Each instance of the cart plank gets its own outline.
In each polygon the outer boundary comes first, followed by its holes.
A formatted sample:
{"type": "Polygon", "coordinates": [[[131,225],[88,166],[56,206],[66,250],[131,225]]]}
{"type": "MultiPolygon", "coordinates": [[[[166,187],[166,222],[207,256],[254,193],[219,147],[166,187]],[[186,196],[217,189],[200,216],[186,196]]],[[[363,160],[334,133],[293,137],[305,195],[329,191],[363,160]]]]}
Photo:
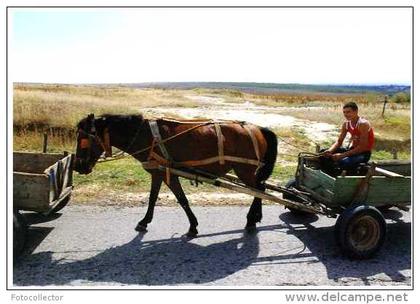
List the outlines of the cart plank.
{"type": "Polygon", "coordinates": [[[331,177],[320,170],[316,170],[306,167],[305,166],[303,173],[302,178],[299,183],[307,190],[313,194],[313,191],[323,197],[323,202],[328,202],[332,201],[334,194],[333,192],[335,184],[335,178],[331,177]]]}
{"type": "MultiPolygon", "coordinates": [[[[374,176],[369,183],[369,188],[365,203],[375,206],[379,206],[393,204],[405,204],[411,202],[411,181],[410,177],[394,177],[374,176]]],[[[349,176],[351,177],[337,177],[334,192],[334,198],[331,204],[336,205],[346,205],[350,204],[355,190],[364,177],[349,176]]]]}
{"type": "Polygon", "coordinates": [[[19,172],[14,172],[13,177],[13,192],[14,206],[15,208],[33,211],[44,211],[48,210],[49,202],[49,192],[45,190],[49,188],[49,184],[48,177],[44,174],[38,174],[19,172]]]}
{"type": "Polygon", "coordinates": [[[13,152],[13,171],[23,172],[30,173],[44,173],[44,170],[52,165],[62,158],[63,158],[63,154],[57,153],[51,153],[46,154],[26,152],[13,152]]]}

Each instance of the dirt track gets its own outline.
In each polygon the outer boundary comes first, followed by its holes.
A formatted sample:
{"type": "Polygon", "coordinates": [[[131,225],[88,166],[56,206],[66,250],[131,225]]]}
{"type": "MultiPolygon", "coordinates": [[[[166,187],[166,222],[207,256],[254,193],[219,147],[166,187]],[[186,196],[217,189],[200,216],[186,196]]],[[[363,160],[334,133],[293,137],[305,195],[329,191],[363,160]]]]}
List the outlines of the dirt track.
{"type": "Polygon", "coordinates": [[[242,206],[216,207],[193,206],[193,210],[196,214],[199,222],[199,237],[188,241],[181,236],[189,229],[187,219],[180,207],[157,207],[154,220],[146,234],[139,234],[134,231],[135,225],[145,212],[145,208],[85,206],[70,205],[64,209],[61,216],[48,222],[36,215],[28,216],[29,220],[39,223],[32,225],[29,244],[25,254],[14,265],[14,282],[15,286],[50,285],[95,286],[111,285],[115,286],[164,285],[270,286],[278,287],[294,285],[313,286],[361,285],[365,286],[390,285],[410,286],[411,282],[411,268],[410,213],[391,210],[387,213],[388,229],[387,239],[379,255],[368,261],[350,261],[342,256],[334,241],[333,231],[335,220],[324,217],[312,216],[302,219],[296,218],[280,206],[263,206],[264,217],[256,235],[244,235],[243,228],[248,207],[242,206]]]}
{"type": "MultiPolygon", "coordinates": [[[[334,139],[338,136],[338,130],[337,126],[331,124],[300,119],[284,114],[281,107],[266,106],[258,105],[248,101],[240,103],[233,103],[227,102],[223,97],[203,96],[192,96],[186,95],[185,98],[193,100],[198,103],[196,107],[165,107],[143,108],[143,113],[149,116],[171,116],[175,115],[187,119],[201,118],[214,119],[220,119],[246,121],[260,126],[274,128],[278,127],[283,128],[293,128],[302,130],[313,142],[321,143],[325,141],[330,141],[334,139]]],[[[290,147],[283,147],[283,144],[279,146],[279,150],[284,152],[290,147]]]]}

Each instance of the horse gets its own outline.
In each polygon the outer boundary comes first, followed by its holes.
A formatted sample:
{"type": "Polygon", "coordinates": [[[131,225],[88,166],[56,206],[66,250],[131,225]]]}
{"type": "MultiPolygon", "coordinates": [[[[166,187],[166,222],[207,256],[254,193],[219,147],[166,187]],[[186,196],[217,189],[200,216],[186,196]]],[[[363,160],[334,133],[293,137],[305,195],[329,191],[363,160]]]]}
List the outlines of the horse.
{"type": "MultiPolygon", "coordinates": [[[[105,114],[95,118],[94,114],[90,114],[85,118],[81,119],[77,126],[77,145],[74,163],[74,170],[81,174],[89,174],[97,162],[103,154],[107,157],[112,155],[111,147],[115,147],[140,161],[144,168],[151,176],[151,184],[147,212],[134,229],[139,232],[146,232],[148,224],[153,220],[154,207],[163,181],[176,197],[177,201],[187,215],[190,226],[186,236],[195,237],[198,233],[198,222],[190,207],[189,202],[180,183],[178,176],[159,170],[158,166],[163,164],[168,167],[174,165],[182,165],[187,169],[192,167],[201,171],[220,177],[233,170],[239,179],[247,186],[265,191],[264,182],[269,178],[273,171],[277,156],[277,138],[274,132],[267,128],[244,122],[233,121],[191,120],[179,120],[163,118],[154,120],[146,119],[141,115],[117,115],[105,114]]],[[[262,206],[260,198],[255,197],[247,214],[247,222],[245,228],[248,232],[256,230],[256,223],[262,220],[262,206]]]]}

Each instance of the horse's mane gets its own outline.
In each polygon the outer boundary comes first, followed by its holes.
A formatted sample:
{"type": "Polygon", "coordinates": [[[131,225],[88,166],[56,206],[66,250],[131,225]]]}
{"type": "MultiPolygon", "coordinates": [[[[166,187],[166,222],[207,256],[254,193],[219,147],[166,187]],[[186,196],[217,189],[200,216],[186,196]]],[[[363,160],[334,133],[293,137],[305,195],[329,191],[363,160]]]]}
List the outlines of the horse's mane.
{"type": "MultiPolygon", "coordinates": [[[[95,118],[95,124],[99,126],[111,124],[122,124],[128,126],[134,126],[134,125],[138,126],[143,124],[144,122],[144,118],[142,114],[129,114],[125,115],[117,114],[103,114],[98,117],[95,118]]],[[[78,122],[77,127],[82,129],[84,125],[86,121],[86,117],[85,117],[78,122]]]]}
{"type": "Polygon", "coordinates": [[[129,114],[125,115],[117,114],[103,114],[96,119],[99,120],[104,120],[108,122],[108,123],[112,123],[121,122],[142,124],[144,122],[144,118],[142,114],[129,114]]]}

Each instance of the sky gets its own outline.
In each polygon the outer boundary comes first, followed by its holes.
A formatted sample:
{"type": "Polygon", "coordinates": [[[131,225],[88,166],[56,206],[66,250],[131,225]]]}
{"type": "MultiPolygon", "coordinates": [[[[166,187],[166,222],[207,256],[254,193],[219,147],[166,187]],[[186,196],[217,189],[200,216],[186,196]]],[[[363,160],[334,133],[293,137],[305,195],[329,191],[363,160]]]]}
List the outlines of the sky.
{"type": "Polygon", "coordinates": [[[65,9],[27,8],[9,8],[9,40],[8,47],[9,79],[14,82],[79,83],[125,83],[203,81],[336,84],[410,84],[412,73],[412,15],[410,8],[329,8],[264,8],[254,9],[236,8],[230,9],[210,8],[124,8],[65,9]]]}

